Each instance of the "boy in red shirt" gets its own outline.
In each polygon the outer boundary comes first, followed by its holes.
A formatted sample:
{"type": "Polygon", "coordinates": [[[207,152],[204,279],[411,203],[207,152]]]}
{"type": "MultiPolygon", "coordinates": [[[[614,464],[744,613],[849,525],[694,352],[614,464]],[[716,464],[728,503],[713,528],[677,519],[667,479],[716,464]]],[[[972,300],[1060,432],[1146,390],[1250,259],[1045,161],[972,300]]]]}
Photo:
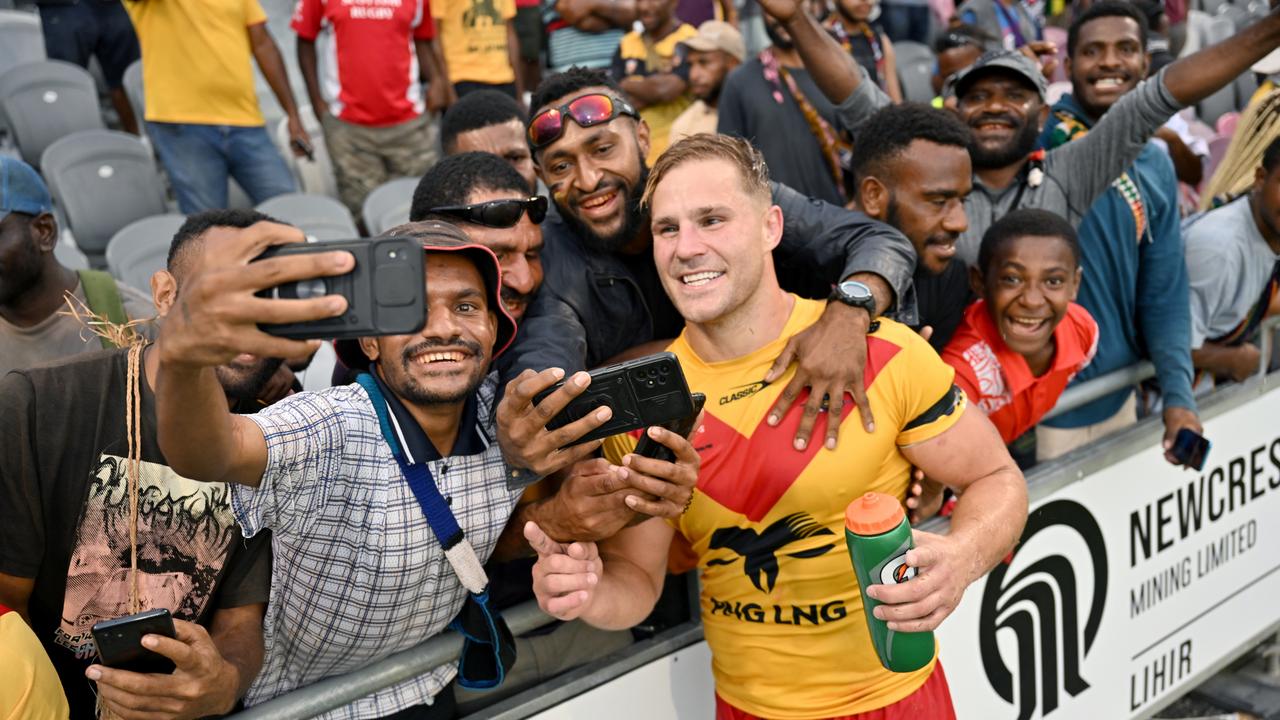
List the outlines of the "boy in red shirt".
{"type": "Polygon", "coordinates": [[[1097,348],[1099,326],[1083,307],[1075,303],[1082,273],[1079,262],[1080,249],[1075,231],[1066,220],[1051,212],[1035,209],[1014,210],[989,228],[982,239],[978,267],[971,269],[971,284],[980,299],[967,308],[963,321],[941,356],[956,372],[955,382],[989,417],[1007,445],[1033,427],[1054,406],[1071,378],[1091,361],[1097,348]]]}

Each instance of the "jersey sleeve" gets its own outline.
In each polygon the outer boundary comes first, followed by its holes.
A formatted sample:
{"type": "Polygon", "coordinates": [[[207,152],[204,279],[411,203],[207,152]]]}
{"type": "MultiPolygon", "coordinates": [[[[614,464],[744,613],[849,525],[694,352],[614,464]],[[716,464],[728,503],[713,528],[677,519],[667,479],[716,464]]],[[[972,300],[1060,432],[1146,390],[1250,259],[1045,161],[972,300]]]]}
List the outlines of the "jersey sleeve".
{"type": "Polygon", "coordinates": [[[244,0],[244,4],[245,26],[249,27],[265,23],[267,20],[267,16],[260,3],[259,0],[244,0]]]}
{"type": "Polygon", "coordinates": [[[500,0],[500,3],[498,7],[500,15],[504,20],[511,21],[516,16],[516,6],[514,0],[500,0]]]}
{"type": "MultiPolygon", "coordinates": [[[[422,0],[421,14],[418,21],[413,30],[413,38],[417,40],[434,40],[437,34],[435,22],[432,13],[432,3],[428,0],[422,0]]],[[[419,71],[425,78],[425,67],[419,71]]]]}
{"type": "Polygon", "coordinates": [[[323,0],[298,0],[294,10],[290,24],[291,28],[299,38],[308,41],[314,41],[319,34],[321,28],[323,13],[323,0]]]}
{"type": "Polygon", "coordinates": [[[900,424],[896,440],[896,445],[905,446],[929,440],[943,433],[959,420],[966,402],[965,394],[955,385],[955,371],[937,355],[928,342],[906,327],[895,324],[892,340],[900,346],[900,357],[895,358],[893,386],[900,424]]]}
{"type": "Polygon", "coordinates": [[[438,21],[445,19],[449,10],[448,0],[437,0],[429,3],[426,9],[428,14],[433,20],[438,21]]]}

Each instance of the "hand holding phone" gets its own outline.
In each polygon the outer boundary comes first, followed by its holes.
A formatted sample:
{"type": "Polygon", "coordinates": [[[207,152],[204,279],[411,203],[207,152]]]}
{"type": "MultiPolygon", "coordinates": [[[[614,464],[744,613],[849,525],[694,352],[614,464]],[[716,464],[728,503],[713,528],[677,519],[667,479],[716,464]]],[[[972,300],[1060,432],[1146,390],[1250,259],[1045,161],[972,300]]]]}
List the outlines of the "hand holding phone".
{"type": "Polygon", "coordinates": [[[1197,470],[1202,470],[1211,446],[1211,442],[1196,432],[1188,428],[1181,428],[1177,434],[1173,445],[1170,451],[1181,465],[1197,470]]]}
{"type": "Polygon", "coordinates": [[[314,149],[310,143],[299,138],[291,139],[290,145],[295,150],[295,154],[300,154],[304,156],[311,162],[315,161],[314,149]]]}
{"type": "Polygon", "coordinates": [[[104,666],[140,673],[172,673],[175,667],[170,659],[145,648],[141,642],[143,635],[154,634],[172,638],[176,636],[170,610],[160,608],[97,623],[90,630],[104,666]]]}
{"type": "MultiPolygon", "coordinates": [[[[689,439],[705,403],[706,395],[697,391],[690,394],[693,402],[693,410],[689,415],[663,424],[660,426],[683,438],[689,439]]],[[[634,451],[636,455],[666,462],[674,462],[675,454],[671,449],[651,438],[646,431],[640,438],[634,451]]]]}

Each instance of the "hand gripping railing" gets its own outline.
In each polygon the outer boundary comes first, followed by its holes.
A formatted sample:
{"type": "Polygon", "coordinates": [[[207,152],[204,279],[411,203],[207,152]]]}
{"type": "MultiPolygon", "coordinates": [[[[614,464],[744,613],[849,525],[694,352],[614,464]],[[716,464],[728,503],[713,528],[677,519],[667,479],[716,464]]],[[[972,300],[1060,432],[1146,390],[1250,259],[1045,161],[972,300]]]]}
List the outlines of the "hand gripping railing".
{"type": "MultiPolygon", "coordinates": [[[[343,706],[377,691],[457,660],[462,646],[462,637],[454,632],[446,632],[432,638],[415,647],[392,655],[353,672],[329,678],[270,700],[234,716],[235,720],[297,720],[314,716],[343,706]]],[[[1065,391],[1047,418],[1079,407],[1118,390],[1134,385],[1155,375],[1151,362],[1144,361],[1079,384],[1065,391]]],[[[517,636],[552,623],[554,619],[540,611],[535,602],[531,601],[503,611],[503,615],[513,633],[517,636]]],[[[1280,325],[1280,316],[1265,319],[1261,327],[1261,360],[1259,374],[1265,376],[1273,345],[1273,334],[1280,325]]]]}

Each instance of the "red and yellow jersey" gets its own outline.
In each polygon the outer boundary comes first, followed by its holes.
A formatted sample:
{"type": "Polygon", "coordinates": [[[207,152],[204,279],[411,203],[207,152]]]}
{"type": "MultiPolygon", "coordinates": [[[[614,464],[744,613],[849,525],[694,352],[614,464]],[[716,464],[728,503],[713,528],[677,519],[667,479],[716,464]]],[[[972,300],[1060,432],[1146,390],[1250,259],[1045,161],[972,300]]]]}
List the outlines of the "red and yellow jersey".
{"type": "MultiPolygon", "coordinates": [[[[953,372],[914,331],[886,319],[868,337],[868,357],[864,377],[877,431],[868,435],[860,426],[849,401],[837,450],[822,449],[826,418],[818,419],[810,448],[800,453],[791,446],[803,408],[797,402],[777,427],[767,426],[766,415],[795,370],[768,386],[761,380],[790,337],[818,320],[825,304],[798,298],[781,337],[749,355],[725,362],[708,363],[697,357],[683,334],[668,348],[679,357],[691,390],[707,394],[705,421],[692,441],[703,463],[691,508],[673,524],[697,553],[702,583],[702,615],[718,692],[729,704],[761,717],[802,720],[866,712],[895,702],[915,691],[932,672],[933,662],[915,673],[893,673],[880,666],[866,626],[859,591],[843,535],[844,510],[851,501],[871,490],[905,498],[911,466],[897,448],[935,437],[956,423],[965,403],[962,393],[953,393],[953,372]]],[[[634,438],[620,435],[605,442],[606,456],[615,462],[634,447],[634,438]]]]}

